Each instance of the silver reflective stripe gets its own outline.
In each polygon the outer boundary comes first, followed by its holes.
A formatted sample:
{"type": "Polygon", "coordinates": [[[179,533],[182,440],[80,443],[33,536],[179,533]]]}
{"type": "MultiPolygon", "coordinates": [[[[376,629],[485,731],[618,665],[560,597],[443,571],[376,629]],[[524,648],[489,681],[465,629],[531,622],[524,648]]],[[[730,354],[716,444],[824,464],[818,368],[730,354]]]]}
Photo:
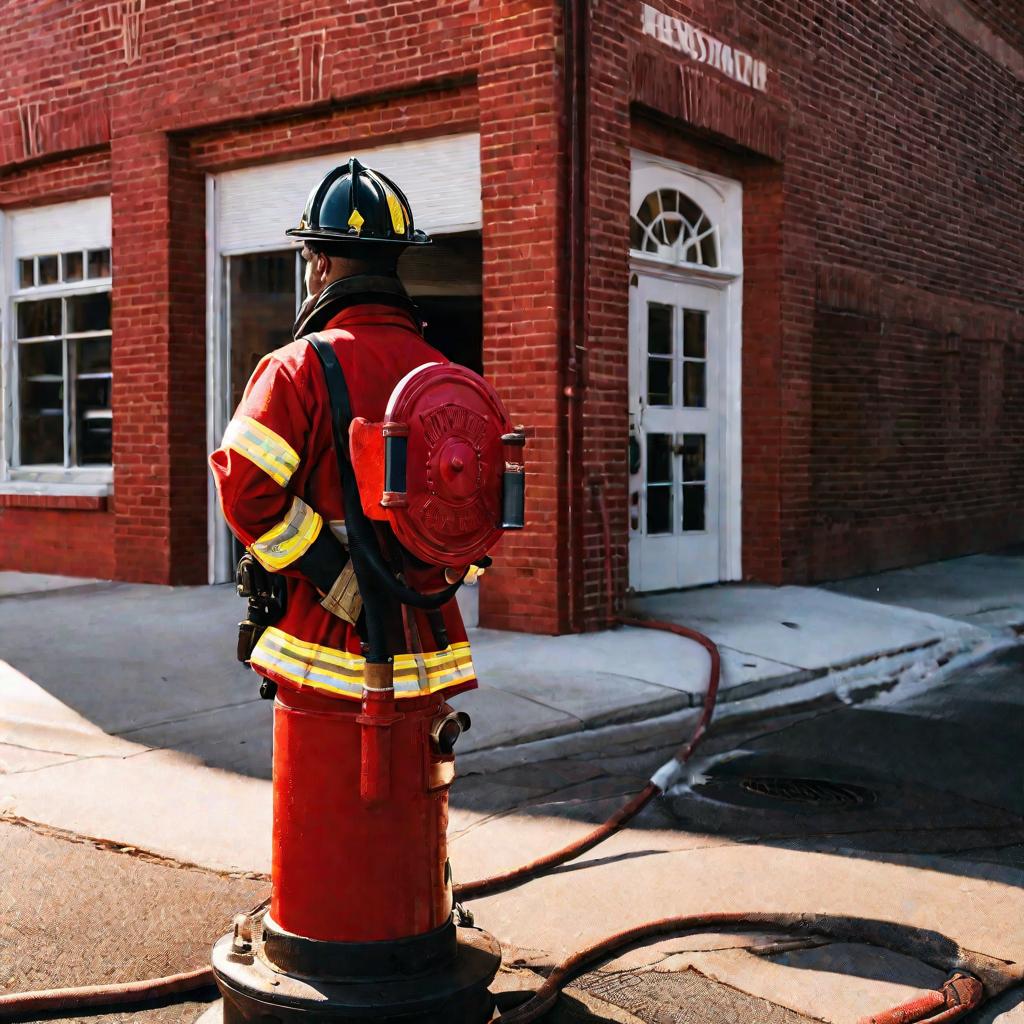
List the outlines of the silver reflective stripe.
{"type": "Polygon", "coordinates": [[[322,527],[322,518],[309,506],[299,498],[295,497],[285,518],[253,543],[250,549],[254,556],[268,569],[275,571],[286,567],[302,556],[315,541],[322,527]]]}

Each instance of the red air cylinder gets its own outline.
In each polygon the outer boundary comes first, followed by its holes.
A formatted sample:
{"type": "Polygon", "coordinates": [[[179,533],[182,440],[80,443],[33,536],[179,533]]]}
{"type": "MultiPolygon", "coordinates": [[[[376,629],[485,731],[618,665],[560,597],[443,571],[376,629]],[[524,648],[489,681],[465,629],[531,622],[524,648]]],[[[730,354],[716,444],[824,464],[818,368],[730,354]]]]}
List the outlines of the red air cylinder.
{"type": "Polygon", "coordinates": [[[395,720],[387,726],[391,784],[387,801],[368,801],[360,791],[362,708],[355,702],[283,687],[278,692],[274,711],[272,903],[269,916],[278,929],[311,939],[352,943],[407,938],[440,928],[448,921],[453,905],[447,859],[448,791],[454,776],[454,756],[435,753],[430,738],[431,723],[450,710],[440,696],[410,697],[397,701],[395,720]]]}

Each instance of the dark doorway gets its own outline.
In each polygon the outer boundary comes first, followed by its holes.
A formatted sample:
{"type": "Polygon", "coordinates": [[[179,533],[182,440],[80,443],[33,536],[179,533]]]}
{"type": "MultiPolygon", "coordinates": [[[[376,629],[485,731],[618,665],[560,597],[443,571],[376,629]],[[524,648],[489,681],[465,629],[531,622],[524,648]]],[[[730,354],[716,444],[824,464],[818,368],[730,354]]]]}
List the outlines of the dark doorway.
{"type": "Polygon", "coordinates": [[[410,294],[414,299],[425,322],[424,334],[428,342],[450,359],[482,373],[482,246],[479,231],[456,235],[438,236],[432,246],[407,252],[400,261],[399,272],[410,294]]]}

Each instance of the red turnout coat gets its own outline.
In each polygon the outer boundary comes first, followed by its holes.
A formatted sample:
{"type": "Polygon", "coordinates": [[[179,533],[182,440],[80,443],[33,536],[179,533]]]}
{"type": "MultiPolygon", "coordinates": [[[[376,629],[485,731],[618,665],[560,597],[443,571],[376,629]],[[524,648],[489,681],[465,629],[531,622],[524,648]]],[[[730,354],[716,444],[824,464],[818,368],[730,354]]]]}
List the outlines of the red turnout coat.
{"type": "MultiPolygon", "coordinates": [[[[287,605],[284,618],[264,631],[251,656],[251,666],[261,675],[285,687],[309,687],[331,696],[361,698],[364,660],[358,630],[319,604],[346,563],[343,493],[333,445],[329,398],[321,366],[310,344],[300,338],[264,357],[252,376],[220,446],[209,458],[226,520],[237,537],[264,567],[287,578],[287,605]]],[[[329,287],[308,312],[301,313],[295,334],[337,329],[342,332],[334,345],[348,385],[353,415],[381,422],[393,387],[409,372],[424,363],[446,359],[426,343],[412,314],[400,305],[370,300],[333,311],[329,287]]],[[[426,615],[411,609],[403,636],[414,638],[395,650],[394,686],[397,699],[445,692],[446,697],[477,685],[460,611],[454,599],[442,609],[448,644],[439,650],[426,615]]],[[[440,568],[435,581],[417,578],[418,589],[440,589],[444,584],[440,568]]]]}

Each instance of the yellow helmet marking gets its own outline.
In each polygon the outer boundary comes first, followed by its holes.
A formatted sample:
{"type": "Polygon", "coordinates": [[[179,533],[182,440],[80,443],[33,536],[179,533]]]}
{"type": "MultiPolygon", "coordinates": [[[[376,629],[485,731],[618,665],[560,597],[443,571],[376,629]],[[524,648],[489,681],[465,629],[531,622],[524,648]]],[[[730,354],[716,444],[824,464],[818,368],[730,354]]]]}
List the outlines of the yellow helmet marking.
{"type": "Polygon", "coordinates": [[[347,222],[349,226],[354,228],[358,235],[364,222],[364,219],[357,209],[354,209],[347,222]]]}
{"type": "Polygon", "coordinates": [[[392,224],[397,234],[405,234],[405,216],[401,204],[395,195],[389,189],[386,193],[387,201],[391,216],[392,224]]]}

